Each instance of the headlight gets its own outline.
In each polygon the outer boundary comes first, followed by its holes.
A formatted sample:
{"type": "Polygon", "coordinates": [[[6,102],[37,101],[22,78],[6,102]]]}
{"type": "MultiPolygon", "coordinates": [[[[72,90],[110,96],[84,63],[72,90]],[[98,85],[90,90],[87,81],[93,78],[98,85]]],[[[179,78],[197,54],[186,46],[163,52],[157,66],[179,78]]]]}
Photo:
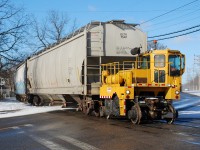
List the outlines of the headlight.
{"type": "Polygon", "coordinates": [[[126,90],[126,94],[130,94],[130,91],[128,90],[126,90]]]}
{"type": "Polygon", "coordinates": [[[177,96],[180,92],[179,91],[175,91],[175,93],[177,96]]]}

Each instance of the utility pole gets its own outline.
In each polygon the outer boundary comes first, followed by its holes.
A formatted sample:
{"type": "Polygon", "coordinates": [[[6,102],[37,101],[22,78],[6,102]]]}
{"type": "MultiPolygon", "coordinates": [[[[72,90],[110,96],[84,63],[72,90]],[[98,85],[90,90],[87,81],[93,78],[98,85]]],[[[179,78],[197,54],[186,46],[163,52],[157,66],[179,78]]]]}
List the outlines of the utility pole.
{"type": "Polygon", "coordinates": [[[194,55],[194,67],[197,66],[196,70],[195,68],[197,74],[198,80],[197,85],[198,83],[198,90],[200,90],[200,72],[199,74],[200,68],[200,55],[194,55]]]}
{"type": "Polygon", "coordinates": [[[188,87],[187,87],[190,91],[191,89],[191,80],[190,76],[191,78],[190,73],[190,68],[187,68],[187,83],[188,87]]]}
{"type": "Polygon", "coordinates": [[[194,69],[192,68],[187,68],[187,82],[189,90],[195,90],[195,80],[194,77],[195,79],[194,74],[194,69]]]}

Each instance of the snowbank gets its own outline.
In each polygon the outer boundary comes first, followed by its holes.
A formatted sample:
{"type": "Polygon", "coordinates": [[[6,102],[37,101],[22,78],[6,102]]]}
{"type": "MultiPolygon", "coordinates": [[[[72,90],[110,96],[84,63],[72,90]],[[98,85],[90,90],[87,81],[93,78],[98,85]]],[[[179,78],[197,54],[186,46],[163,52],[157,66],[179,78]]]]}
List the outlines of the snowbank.
{"type": "Polygon", "coordinates": [[[61,108],[61,106],[42,106],[38,107],[30,105],[31,104],[27,104],[17,101],[15,98],[11,97],[13,98],[8,98],[1,100],[0,101],[0,118],[6,118],[10,117],[21,116],[33,114],[40,113],[48,112],[58,110],[63,110],[72,109],[76,109],[74,108],[61,108]]]}
{"type": "Polygon", "coordinates": [[[184,91],[184,93],[190,94],[198,96],[200,96],[200,91],[184,91]]]}

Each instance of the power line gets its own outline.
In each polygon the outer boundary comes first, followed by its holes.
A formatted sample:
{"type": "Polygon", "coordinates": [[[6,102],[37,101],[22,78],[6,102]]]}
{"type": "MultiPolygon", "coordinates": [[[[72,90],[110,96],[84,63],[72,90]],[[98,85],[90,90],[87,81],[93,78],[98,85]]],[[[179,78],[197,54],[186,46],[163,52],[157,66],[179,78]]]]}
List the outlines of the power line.
{"type": "Polygon", "coordinates": [[[163,21],[158,23],[146,26],[145,27],[145,28],[153,26],[155,26],[165,23],[169,23],[167,22],[172,21],[176,19],[182,18],[186,16],[188,16],[197,12],[200,11],[200,9],[198,9],[196,10],[191,12],[177,17],[163,21]]]}
{"type": "Polygon", "coordinates": [[[182,21],[178,23],[173,24],[159,28],[157,28],[153,30],[148,30],[148,32],[153,31],[157,31],[164,28],[170,28],[168,27],[179,25],[186,22],[200,18],[200,16],[196,16],[198,17],[194,17],[194,18],[183,21],[182,21]]]}
{"type": "MultiPolygon", "coordinates": [[[[196,30],[182,34],[170,37],[165,38],[157,39],[159,41],[169,39],[178,37],[186,35],[200,31],[200,29],[198,29],[196,30]]],[[[154,40],[151,40],[147,42],[152,42],[154,40]]]]}
{"type": "Polygon", "coordinates": [[[195,0],[191,2],[181,6],[177,8],[171,10],[167,12],[157,16],[144,22],[139,25],[141,25],[156,19],[170,13],[175,11],[179,9],[189,5],[198,1],[199,0],[195,0]]]}
{"type": "MultiPolygon", "coordinates": [[[[97,10],[93,11],[87,10],[68,10],[70,11],[64,10],[60,12],[73,13],[143,13],[154,12],[169,11],[166,9],[167,10],[161,9],[157,9],[153,10],[97,10]]],[[[49,11],[41,10],[33,10],[29,11],[31,10],[26,10],[26,12],[37,13],[46,13],[49,11]]],[[[182,9],[184,10],[180,10],[178,11],[182,12],[190,10],[195,10],[193,9],[182,9]]]]}
{"type": "Polygon", "coordinates": [[[156,35],[157,36],[147,37],[149,38],[153,38],[157,37],[166,36],[168,35],[177,33],[189,30],[195,28],[200,27],[200,25],[195,25],[197,26],[192,26],[192,27],[181,30],[175,32],[171,32],[166,34],[156,35]]]}

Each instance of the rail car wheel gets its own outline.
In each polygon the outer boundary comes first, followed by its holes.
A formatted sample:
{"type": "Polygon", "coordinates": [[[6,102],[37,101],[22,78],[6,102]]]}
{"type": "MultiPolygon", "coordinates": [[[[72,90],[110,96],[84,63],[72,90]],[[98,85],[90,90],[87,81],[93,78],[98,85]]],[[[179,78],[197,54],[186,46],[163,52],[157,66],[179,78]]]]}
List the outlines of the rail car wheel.
{"type": "Polygon", "coordinates": [[[52,99],[49,103],[49,106],[53,106],[54,105],[54,101],[52,99]]]}
{"type": "Polygon", "coordinates": [[[87,114],[87,108],[86,104],[84,100],[82,100],[80,105],[81,111],[85,114],[87,114]]]}
{"type": "Polygon", "coordinates": [[[94,110],[93,111],[95,116],[98,117],[100,116],[100,106],[98,101],[97,101],[95,102],[94,103],[94,110]]]}
{"type": "Polygon", "coordinates": [[[33,100],[34,96],[33,95],[29,95],[28,93],[27,98],[28,103],[32,104],[33,106],[33,100]]]}
{"type": "Polygon", "coordinates": [[[173,117],[172,118],[168,118],[164,119],[166,120],[168,124],[173,124],[173,123],[178,116],[178,113],[175,109],[170,103],[168,106],[168,108],[169,112],[173,113],[173,117]]]}
{"type": "Polygon", "coordinates": [[[101,117],[105,116],[105,106],[100,106],[99,111],[100,118],[101,117]]]}
{"type": "Polygon", "coordinates": [[[131,108],[128,112],[128,117],[131,121],[133,124],[140,124],[140,123],[142,116],[141,110],[139,105],[136,103],[135,105],[131,107],[131,108]]]}
{"type": "Polygon", "coordinates": [[[35,106],[39,106],[39,105],[41,102],[40,98],[38,97],[40,96],[34,96],[33,101],[33,105],[35,106]]]}
{"type": "Polygon", "coordinates": [[[21,99],[19,95],[16,95],[16,99],[19,101],[21,101],[21,99]]]}
{"type": "Polygon", "coordinates": [[[90,104],[85,102],[86,101],[82,102],[82,110],[85,115],[90,115],[92,112],[93,111],[90,104]]]}
{"type": "Polygon", "coordinates": [[[86,115],[91,115],[93,111],[93,109],[89,107],[88,106],[86,113],[86,115]]]}
{"type": "Polygon", "coordinates": [[[82,112],[87,115],[87,107],[84,105],[82,105],[82,112]]]}

